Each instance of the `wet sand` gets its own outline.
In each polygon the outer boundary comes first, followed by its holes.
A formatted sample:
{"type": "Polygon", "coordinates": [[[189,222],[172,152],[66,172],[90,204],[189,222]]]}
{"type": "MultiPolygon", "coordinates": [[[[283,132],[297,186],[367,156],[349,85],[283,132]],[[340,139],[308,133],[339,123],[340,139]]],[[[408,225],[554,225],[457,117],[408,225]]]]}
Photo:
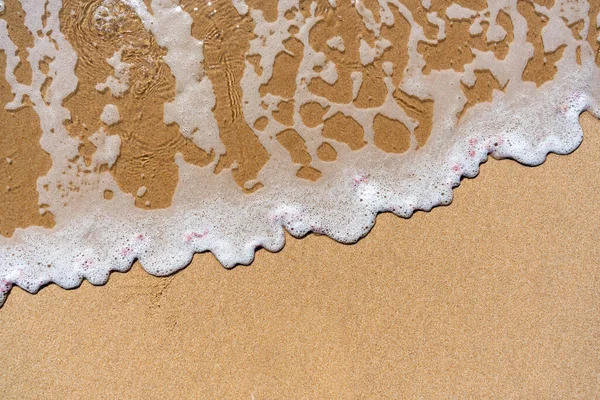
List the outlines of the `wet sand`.
{"type": "Polygon", "coordinates": [[[94,287],[85,282],[78,290],[66,291],[53,285],[32,296],[15,287],[0,313],[0,394],[1,398],[76,397],[123,398],[187,397],[232,398],[592,398],[600,391],[600,247],[600,193],[597,188],[600,171],[600,122],[584,115],[585,140],[572,156],[552,156],[540,167],[528,168],[511,161],[489,161],[475,180],[465,180],[455,192],[454,204],[405,220],[389,215],[380,216],[372,233],[356,245],[347,246],[313,235],[301,240],[289,239],[283,251],[275,255],[261,250],[252,266],[224,270],[210,254],[198,255],[188,268],[169,278],[151,277],[136,264],[128,274],[113,274],[107,286],[94,287]]]}

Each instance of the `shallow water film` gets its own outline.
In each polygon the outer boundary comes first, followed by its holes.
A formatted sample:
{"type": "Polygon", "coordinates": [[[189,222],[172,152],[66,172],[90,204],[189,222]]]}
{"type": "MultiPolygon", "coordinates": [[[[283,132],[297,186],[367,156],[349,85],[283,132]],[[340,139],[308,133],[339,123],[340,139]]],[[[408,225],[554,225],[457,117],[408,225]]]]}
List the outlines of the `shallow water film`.
{"type": "Polygon", "coordinates": [[[66,288],[77,287],[84,278],[95,284],[105,284],[111,271],[126,271],[136,259],[150,273],[164,276],[186,266],[196,252],[211,251],[225,267],[251,263],[257,247],[277,251],[284,246],[284,230],[299,238],[313,231],[350,244],[369,232],[379,212],[392,212],[402,217],[449,202],[462,176],[473,177],[486,157],[511,158],[532,166],[542,163],[549,152],[567,154],[583,140],[578,118],[584,110],[600,117],[599,3],[593,1],[441,0],[283,0],[269,2],[258,0],[177,1],[173,0],[12,0],[0,2],[0,181],[0,303],[15,284],[32,293],[52,281],[66,288]]]}

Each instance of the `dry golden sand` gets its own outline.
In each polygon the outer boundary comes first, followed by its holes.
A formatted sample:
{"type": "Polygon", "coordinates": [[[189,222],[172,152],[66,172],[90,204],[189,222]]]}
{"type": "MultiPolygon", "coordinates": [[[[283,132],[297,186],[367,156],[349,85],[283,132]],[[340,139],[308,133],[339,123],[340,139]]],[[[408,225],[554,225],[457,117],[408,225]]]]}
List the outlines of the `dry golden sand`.
{"type": "Polygon", "coordinates": [[[356,245],[346,246],[314,234],[302,240],[289,239],[285,249],[276,255],[261,250],[252,266],[225,270],[208,254],[198,255],[188,268],[169,278],[150,277],[136,264],[128,274],[112,274],[109,284],[97,288],[86,283],[71,292],[52,285],[33,296],[15,287],[0,313],[0,397],[7,398],[71,397],[76,398],[256,398],[594,398],[600,390],[600,233],[600,195],[597,178],[600,174],[600,123],[587,115],[583,117],[586,137],[581,147],[571,156],[551,156],[544,165],[532,169],[510,161],[489,161],[478,178],[462,182],[453,204],[406,220],[382,214],[371,234],[356,245]]]}

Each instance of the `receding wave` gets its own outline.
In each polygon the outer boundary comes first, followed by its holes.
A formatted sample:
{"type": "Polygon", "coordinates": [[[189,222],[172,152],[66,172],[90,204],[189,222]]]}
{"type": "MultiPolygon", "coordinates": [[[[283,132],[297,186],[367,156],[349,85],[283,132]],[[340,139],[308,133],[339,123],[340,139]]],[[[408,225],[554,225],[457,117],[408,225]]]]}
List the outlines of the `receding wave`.
{"type": "Polygon", "coordinates": [[[111,271],[126,271],[136,259],[150,274],[165,275],[187,266],[195,252],[211,251],[225,267],[251,263],[257,247],[276,252],[284,246],[284,229],[298,238],[313,231],[350,244],[368,233],[381,211],[409,218],[414,211],[450,203],[462,176],[473,177],[486,157],[511,158],[529,165],[541,164],[550,152],[565,154],[577,148],[583,138],[578,116],[586,110],[600,118],[599,5],[592,1],[441,0],[280,0],[276,2],[253,0],[176,1],[172,0],[61,0],[0,2],[0,128],[2,157],[0,231],[0,303],[15,284],[32,293],[51,281],[69,289],[86,279],[95,284],[105,284],[111,271]]]}

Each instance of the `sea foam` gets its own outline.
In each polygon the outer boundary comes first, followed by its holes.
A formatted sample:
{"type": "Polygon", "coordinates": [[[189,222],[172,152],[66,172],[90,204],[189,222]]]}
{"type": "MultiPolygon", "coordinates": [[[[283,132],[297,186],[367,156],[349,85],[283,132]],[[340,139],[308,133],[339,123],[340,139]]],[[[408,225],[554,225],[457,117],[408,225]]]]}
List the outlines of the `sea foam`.
{"type": "MultiPolygon", "coordinates": [[[[15,98],[3,107],[17,111],[29,101],[39,118],[42,131],[40,145],[52,158],[52,168],[37,180],[40,212],[53,214],[56,226],[19,229],[10,237],[0,237],[0,303],[15,284],[33,294],[51,281],[67,289],[79,286],[84,278],[97,285],[106,283],[111,271],[127,271],[137,259],[149,274],[168,275],[186,266],[197,252],[211,251],[225,267],[251,263],[257,247],[277,252],[284,246],[284,229],[297,238],[313,231],[352,244],[370,231],[379,212],[391,212],[406,219],[416,211],[450,203],[462,176],[474,177],[487,157],[511,158],[528,165],[542,164],[549,152],[567,154],[577,148],[583,138],[578,116],[586,110],[600,118],[600,71],[596,61],[599,19],[586,1],[556,0],[551,8],[533,5],[546,24],[541,32],[544,53],[562,52],[553,77],[540,85],[522,77],[536,50],[528,38],[528,21],[519,11],[518,0],[490,0],[484,9],[472,9],[456,3],[435,12],[433,2],[424,1],[411,9],[400,0],[279,1],[274,19],[244,0],[217,1],[200,10],[217,19],[225,2],[253,26],[240,80],[241,98],[231,89],[231,101],[238,104],[242,118],[270,157],[256,176],[241,187],[233,175],[237,161],[219,170],[219,160],[228,153],[214,112],[220,106],[206,66],[204,39],[192,36],[194,3],[165,0],[152,0],[150,10],[143,0],[107,0],[91,2],[98,29],[108,29],[127,12],[134,14],[164,51],[162,58],[176,82],[175,97],[164,101],[164,124],[177,126],[181,135],[213,158],[205,167],[192,164],[181,154],[174,155],[179,177],[170,207],[161,209],[136,208],[136,198],[146,199],[149,189],[142,185],[131,193],[124,191],[110,170],[122,154],[124,139],[105,130],[118,127],[124,117],[115,105],[107,104],[96,118],[106,124],[88,137],[96,149],[89,164],[80,153],[82,139],[69,133],[64,123],[74,118],[64,102],[78,90],[77,51],[65,36],[59,15],[70,2],[21,0],[25,26],[34,38],[27,59],[32,69],[31,83],[19,82],[14,71],[22,60],[3,16],[5,4],[0,0],[0,50],[7,56],[5,77],[15,98]],[[427,65],[421,46],[448,42],[453,25],[469,22],[469,34],[490,46],[511,39],[503,56],[491,50],[471,49],[472,59],[461,66],[437,69],[427,65]],[[278,56],[292,52],[285,46],[292,37],[300,49],[291,97],[264,91],[274,75],[278,56]],[[490,100],[471,104],[466,92],[475,86],[483,70],[497,83],[490,100]],[[334,85],[347,73],[351,96],[345,102],[316,94],[311,84],[334,85]],[[362,92],[372,85],[369,68],[381,75],[382,100],[372,106],[357,106],[362,92]],[[354,44],[333,28],[357,29],[343,24],[346,13],[355,12],[365,35],[354,44]],[[343,133],[326,127],[325,120],[351,121],[364,134],[357,141],[343,140],[343,133]],[[424,138],[421,129],[425,124],[409,105],[414,101],[432,104],[431,129],[424,138]],[[324,48],[341,56],[357,50],[359,63],[347,66],[326,55],[324,48]],[[311,124],[301,117],[303,108],[311,104],[322,109],[322,120],[311,124]],[[323,43],[314,43],[313,29],[323,22],[331,33],[323,43]],[[293,104],[291,123],[282,123],[277,113],[283,103],[293,104]],[[391,39],[387,34],[401,23],[409,27],[407,33],[391,39]],[[406,59],[382,59],[399,47],[406,59]],[[510,32],[498,22],[504,14],[510,18],[510,32]],[[293,155],[288,144],[297,142],[301,152],[293,155]],[[50,59],[47,72],[39,66],[50,59]],[[433,37],[426,32],[435,26],[433,37]]],[[[132,90],[131,64],[122,56],[131,46],[116,47],[105,61],[114,72],[97,80],[95,88],[117,100],[132,90]]],[[[86,11],[74,9],[71,15],[86,11]]]]}

